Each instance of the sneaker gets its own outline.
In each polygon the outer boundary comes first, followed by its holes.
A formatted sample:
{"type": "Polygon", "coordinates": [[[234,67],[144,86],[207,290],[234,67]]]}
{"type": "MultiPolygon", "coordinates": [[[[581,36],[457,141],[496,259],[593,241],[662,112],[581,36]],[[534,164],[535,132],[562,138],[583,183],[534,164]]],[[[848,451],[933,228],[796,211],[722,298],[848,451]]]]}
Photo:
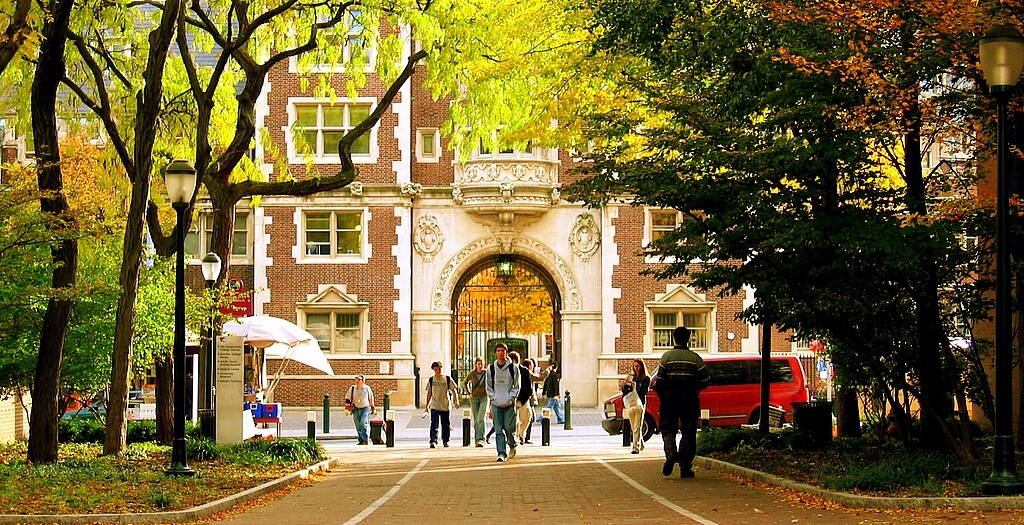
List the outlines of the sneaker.
{"type": "Polygon", "coordinates": [[[449,441],[448,443],[447,441],[443,443],[443,446],[446,448],[450,447],[449,446],[449,441]]]}
{"type": "Polygon", "coordinates": [[[490,445],[489,444],[491,443],[490,438],[486,438],[485,440],[486,444],[490,445]]]}
{"type": "Polygon", "coordinates": [[[523,444],[534,444],[529,440],[525,440],[524,439],[523,444]]]}
{"type": "Polygon", "coordinates": [[[675,457],[670,457],[666,459],[666,460],[663,466],[663,470],[662,471],[664,476],[670,476],[674,468],[675,462],[675,457]]]}
{"type": "Polygon", "coordinates": [[[517,447],[513,446],[509,448],[508,459],[512,459],[516,457],[516,448],[517,447]]]}
{"type": "Polygon", "coordinates": [[[631,454],[638,454],[640,453],[639,449],[634,448],[633,450],[632,448],[631,454]]]}
{"type": "Polygon", "coordinates": [[[507,461],[507,457],[504,455],[499,455],[497,458],[497,462],[503,462],[507,461]]]}
{"type": "Polygon", "coordinates": [[[436,448],[436,443],[434,442],[430,442],[430,447],[431,449],[436,448]]]}
{"type": "Polygon", "coordinates": [[[476,447],[481,448],[484,446],[483,442],[476,442],[476,447]]]}
{"type": "Polygon", "coordinates": [[[689,478],[694,478],[695,476],[695,472],[691,469],[685,469],[681,468],[680,471],[680,478],[686,479],[689,478]]]}
{"type": "Polygon", "coordinates": [[[358,445],[368,445],[368,442],[364,440],[362,440],[358,442],[358,445]]]}

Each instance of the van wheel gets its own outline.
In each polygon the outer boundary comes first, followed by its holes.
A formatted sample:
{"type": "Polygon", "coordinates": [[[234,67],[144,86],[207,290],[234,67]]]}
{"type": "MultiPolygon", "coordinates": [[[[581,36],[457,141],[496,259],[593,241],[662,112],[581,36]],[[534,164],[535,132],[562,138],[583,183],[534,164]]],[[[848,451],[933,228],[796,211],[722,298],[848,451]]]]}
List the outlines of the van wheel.
{"type": "Polygon", "coordinates": [[[644,413],[644,427],[642,437],[645,442],[649,440],[653,436],[657,430],[657,426],[655,420],[649,413],[644,413]]]}
{"type": "Polygon", "coordinates": [[[758,425],[760,422],[760,408],[754,410],[754,411],[751,415],[749,421],[748,419],[748,424],[753,425],[758,425]]]}

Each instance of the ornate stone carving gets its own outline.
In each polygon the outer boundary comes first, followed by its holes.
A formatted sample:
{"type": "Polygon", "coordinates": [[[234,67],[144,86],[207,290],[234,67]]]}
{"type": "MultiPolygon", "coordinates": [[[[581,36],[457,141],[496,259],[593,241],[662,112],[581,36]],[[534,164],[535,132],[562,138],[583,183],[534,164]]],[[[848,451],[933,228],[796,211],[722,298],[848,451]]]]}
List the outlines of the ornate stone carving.
{"type": "Polygon", "coordinates": [[[433,308],[437,311],[445,311],[449,309],[457,272],[464,271],[472,263],[486,256],[498,253],[517,253],[530,258],[552,275],[562,295],[564,309],[580,311],[581,305],[579,288],[568,265],[557,253],[541,242],[520,236],[512,237],[495,235],[476,240],[468,244],[450,259],[440,273],[433,294],[433,308]]]}
{"type": "Polygon", "coordinates": [[[515,187],[513,183],[508,181],[504,181],[500,183],[499,189],[503,202],[507,203],[511,202],[513,193],[515,192],[515,187]]]}
{"type": "Polygon", "coordinates": [[[592,215],[588,213],[583,213],[578,215],[569,236],[570,245],[573,251],[582,261],[587,262],[596,251],[600,242],[599,231],[592,215]]]}
{"type": "Polygon", "coordinates": [[[557,167],[549,162],[541,162],[526,160],[522,160],[515,162],[488,162],[479,161],[467,163],[457,170],[457,182],[466,183],[507,182],[522,182],[542,184],[555,184],[557,175],[557,167]]]}
{"type": "Polygon", "coordinates": [[[463,190],[459,187],[454,187],[452,190],[452,199],[454,203],[458,205],[462,205],[464,201],[463,190]]]}
{"type": "Polygon", "coordinates": [[[551,193],[551,205],[558,205],[560,202],[560,191],[558,187],[552,188],[551,193]]]}
{"type": "Polygon", "coordinates": [[[363,192],[363,183],[356,181],[349,183],[349,189],[352,196],[362,196],[363,192]]]}
{"type": "Polygon", "coordinates": [[[431,262],[444,243],[444,237],[437,223],[436,217],[428,215],[420,218],[417,227],[414,242],[414,248],[423,258],[427,262],[431,262]]]}
{"type": "Polygon", "coordinates": [[[419,183],[404,183],[401,188],[402,194],[409,197],[415,197],[419,195],[422,191],[422,185],[419,183]]]}

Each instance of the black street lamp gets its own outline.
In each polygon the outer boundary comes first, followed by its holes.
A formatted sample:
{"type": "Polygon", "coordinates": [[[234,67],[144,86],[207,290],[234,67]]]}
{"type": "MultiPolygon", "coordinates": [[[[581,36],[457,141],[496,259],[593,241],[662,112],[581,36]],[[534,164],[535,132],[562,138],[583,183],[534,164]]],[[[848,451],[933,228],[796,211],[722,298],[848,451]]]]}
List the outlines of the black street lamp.
{"type": "Polygon", "coordinates": [[[986,495],[1010,495],[1024,492],[1024,483],[1016,473],[1014,444],[1012,430],[1012,324],[1009,237],[1009,210],[1010,184],[1007,169],[1008,145],[1006,139],[1006,125],[1008,100],[1014,92],[1024,65],[1024,38],[1014,26],[996,25],[990,29],[980,41],[979,50],[981,65],[990,93],[997,101],[997,190],[995,356],[995,426],[993,468],[990,478],[983,483],[982,490],[986,495]]]}
{"type": "Polygon", "coordinates": [[[177,159],[169,163],[165,170],[165,182],[170,200],[177,215],[176,252],[175,308],[173,362],[174,406],[174,430],[172,444],[172,463],[165,473],[171,475],[191,475],[195,472],[187,465],[185,434],[185,346],[184,247],[185,234],[184,229],[184,215],[188,208],[196,187],[196,170],[188,161],[177,159]]]}
{"type": "MultiPolygon", "coordinates": [[[[205,358],[202,372],[204,395],[204,410],[199,417],[204,437],[215,439],[215,398],[214,381],[215,371],[216,337],[215,304],[210,310],[210,326],[208,350],[205,358]]],[[[222,261],[216,253],[210,252],[200,261],[207,290],[212,290],[221,271],[222,261]]]]}

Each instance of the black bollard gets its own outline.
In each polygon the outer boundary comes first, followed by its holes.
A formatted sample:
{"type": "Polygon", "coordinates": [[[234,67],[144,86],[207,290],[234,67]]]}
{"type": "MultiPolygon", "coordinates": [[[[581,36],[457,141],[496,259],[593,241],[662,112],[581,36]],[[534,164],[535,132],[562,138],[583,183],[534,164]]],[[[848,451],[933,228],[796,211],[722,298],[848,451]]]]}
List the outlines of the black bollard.
{"type": "Polygon", "coordinates": [[[323,399],[323,433],[328,434],[330,431],[330,394],[324,394],[323,399]]]}
{"type": "Polygon", "coordinates": [[[542,411],[542,417],[541,421],[542,425],[542,446],[550,446],[550,414],[551,410],[545,407],[542,411]]]}
{"type": "Polygon", "coordinates": [[[463,446],[468,448],[471,444],[471,409],[463,409],[463,446]]]}
{"type": "Polygon", "coordinates": [[[387,412],[390,408],[390,395],[393,391],[386,391],[384,395],[383,401],[383,405],[384,413],[387,414],[387,412]]]}
{"type": "Polygon", "coordinates": [[[625,415],[622,419],[622,446],[627,447],[631,445],[632,441],[632,432],[630,420],[625,415]]]}
{"type": "Polygon", "coordinates": [[[565,391],[564,408],[564,414],[565,418],[564,423],[564,430],[572,430],[571,419],[571,398],[570,391],[565,391]]]}
{"type": "Polygon", "coordinates": [[[311,441],[315,441],[316,416],[315,411],[307,411],[307,439],[311,441]]]}
{"type": "Polygon", "coordinates": [[[392,410],[385,411],[386,447],[389,448],[394,448],[395,444],[394,430],[395,430],[394,414],[392,410]]]}

